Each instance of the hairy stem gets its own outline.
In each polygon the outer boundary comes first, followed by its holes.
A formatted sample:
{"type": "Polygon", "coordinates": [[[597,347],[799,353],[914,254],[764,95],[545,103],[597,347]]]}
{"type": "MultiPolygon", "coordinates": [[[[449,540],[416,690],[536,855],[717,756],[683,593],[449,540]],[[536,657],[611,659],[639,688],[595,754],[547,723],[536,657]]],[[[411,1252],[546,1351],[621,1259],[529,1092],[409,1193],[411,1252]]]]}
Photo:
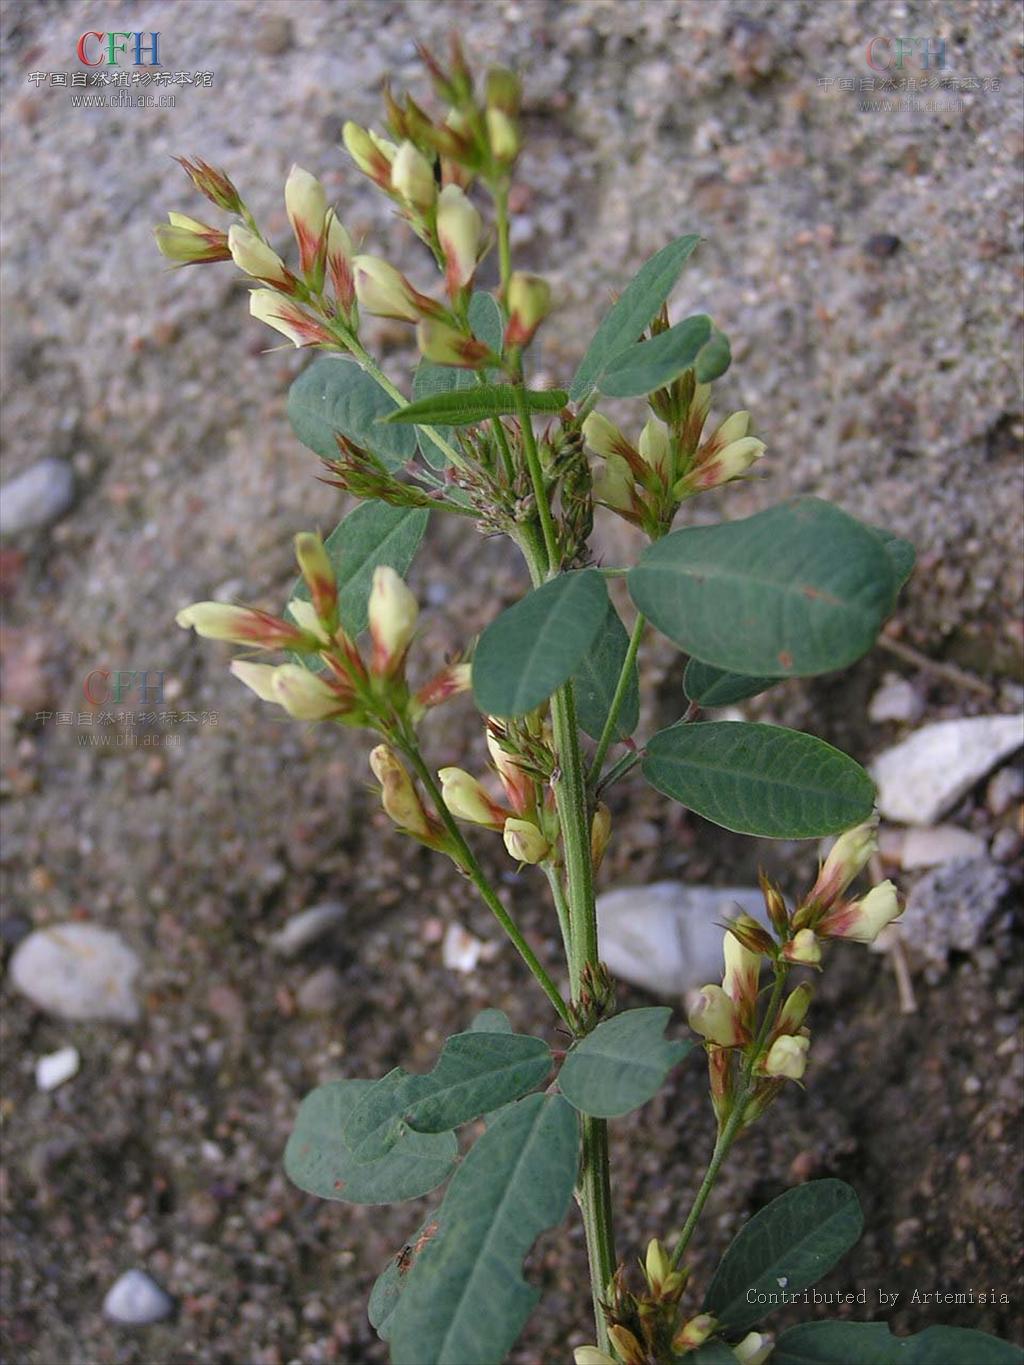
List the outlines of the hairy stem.
{"type": "Polygon", "coordinates": [[[627,693],[646,621],[644,616],[641,612],[636,619],[609,710],[590,769],[590,780],[592,784],[599,780],[606,755],[611,744],[615,738],[619,715],[627,693]]]}
{"type": "Polygon", "coordinates": [[[555,527],[540,459],[521,376],[514,388],[516,406],[521,432],[523,451],[530,476],[547,559],[548,577],[558,573],[560,558],[555,527]]]}

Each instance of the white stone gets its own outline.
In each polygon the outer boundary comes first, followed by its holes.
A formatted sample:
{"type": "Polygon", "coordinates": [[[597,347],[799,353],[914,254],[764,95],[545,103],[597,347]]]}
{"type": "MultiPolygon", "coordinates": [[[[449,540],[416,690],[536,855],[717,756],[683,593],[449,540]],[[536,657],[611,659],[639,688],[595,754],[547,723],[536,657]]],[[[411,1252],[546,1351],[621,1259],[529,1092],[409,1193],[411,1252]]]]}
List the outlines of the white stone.
{"type": "Polygon", "coordinates": [[[106,1294],[103,1304],[103,1313],[109,1319],[120,1324],[133,1326],[148,1325],[162,1320],[173,1314],[174,1302],[145,1272],[133,1269],[122,1274],[106,1294]]]}
{"type": "Polygon", "coordinates": [[[0,534],[13,536],[25,531],[43,528],[55,522],[68,511],[74,501],[75,491],[75,480],[72,468],[66,461],[54,458],[43,458],[0,486],[0,534]]]}
{"type": "Polygon", "coordinates": [[[917,722],[923,713],[923,700],[912,683],[896,674],[885,674],[882,684],[871,699],[868,710],[869,718],[876,722],[896,721],[901,722],[917,722]]]}
{"type": "Polygon", "coordinates": [[[690,886],[667,881],[609,891],[598,897],[597,908],[601,957],[614,976],[661,995],[680,996],[690,989],[721,979],[723,923],[744,911],[765,923],[763,895],[757,889],[690,886]]]}
{"type": "Polygon", "coordinates": [[[986,843],[981,837],[971,832],[952,825],[940,825],[929,828],[914,828],[906,832],[901,851],[900,861],[903,868],[907,870],[935,867],[959,858],[976,859],[986,856],[986,843]]]}
{"type": "Polygon", "coordinates": [[[141,966],[139,958],[117,933],[94,924],[71,922],[34,931],[17,947],[10,964],[10,978],[15,987],[41,1009],[64,1019],[94,1019],[133,1023],[140,1017],[140,1008],[134,992],[134,982],[141,966]]]}
{"type": "Polygon", "coordinates": [[[908,824],[932,826],[996,765],[1024,742],[1024,717],[1003,715],[945,721],[928,725],[880,755],[871,768],[878,787],[878,807],[884,817],[908,824]]]}
{"type": "Polygon", "coordinates": [[[289,918],[281,929],[272,935],[269,941],[272,949],[281,956],[288,958],[295,957],[305,948],[328,934],[344,917],[346,912],[343,904],[331,901],[316,905],[289,918]]]}
{"type": "Polygon", "coordinates": [[[446,968],[468,974],[474,970],[479,962],[484,945],[480,940],[458,923],[451,923],[446,929],[442,945],[442,960],[446,968]]]}
{"type": "Polygon", "coordinates": [[[55,1089],[70,1079],[78,1072],[80,1065],[80,1055],[74,1046],[66,1046],[53,1053],[45,1055],[37,1059],[35,1067],[35,1077],[38,1090],[47,1091],[55,1089]]]}

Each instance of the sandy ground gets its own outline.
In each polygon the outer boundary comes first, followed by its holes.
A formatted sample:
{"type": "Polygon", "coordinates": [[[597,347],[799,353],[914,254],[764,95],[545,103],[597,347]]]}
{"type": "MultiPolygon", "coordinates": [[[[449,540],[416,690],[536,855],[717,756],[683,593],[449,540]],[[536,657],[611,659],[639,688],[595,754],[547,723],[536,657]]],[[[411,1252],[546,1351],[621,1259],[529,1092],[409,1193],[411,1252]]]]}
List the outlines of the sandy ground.
{"type": "MultiPolygon", "coordinates": [[[[173,612],[193,599],[225,595],[277,608],[291,578],[291,534],[334,524],[346,507],[288,431],[283,399],[303,357],[276,351],[246,314],[244,282],[229,266],[168,274],[149,232],[169,208],[201,210],[170,155],[197,153],[232,173],[282,249],[288,236],[280,187],[294,159],[323,177],[349,226],[377,252],[410,263],[414,246],[338,150],[342,120],[374,121],[383,73],[424,93],[412,45],[458,27],[473,55],[524,70],[530,140],[517,185],[516,259],[549,275],[559,300],[538,363],[550,379],[568,377],[590,328],[639,260],[684,230],[707,237],[678,291],[678,309],[710,311],[734,340],[722,406],[749,408],[769,445],[767,476],[730,497],[733,516],[811,490],[915,540],[921,565],[893,624],[896,637],[981,681],[982,692],[879,652],[842,677],[789,686],[758,713],[805,726],[866,760],[903,731],[865,720],[866,703],[886,669],[911,678],[930,718],[1020,710],[1020,434],[1021,29],[1015,3],[762,2],[374,3],[316,0],[114,4],[7,0],[3,7],[3,344],[0,388],[5,479],[47,456],[71,460],[78,484],[74,509],[48,532],[19,535],[3,546],[4,957],[30,928],[77,917],[117,928],[143,958],[144,1017],[136,1027],[65,1023],[4,992],[4,1359],[26,1365],[199,1362],[245,1365],[384,1360],[363,1313],[369,1284],[422,1216],[418,1205],[383,1212],[316,1203],[288,1186],[279,1159],[298,1100],[319,1079],[429,1063],[443,1037],[493,1002],[524,1027],[544,1030],[547,1017],[505,949],[465,977],[443,969],[438,938],[449,921],[497,938],[468,888],[390,834],[368,794],[364,737],[274,721],[225,674],[229,654],[174,629],[173,612]],[[174,108],[72,108],[70,91],[30,74],[74,71],[80,33],[159,28],[165,69],[214,72],[212,88],[177,87],[174,108]],[[85,675],[97,667],[165,670],[170,702],[208,721],[158,724],[151,747],[88,746],[76,722],[85,675]],[[859,89],[872,36],[941,38],[957,88],[920,94],[920,108],[869,111],[863,101],[910,96],[859,89]],[[139,1332],[110,1326],[99,1312],[107,1286],[129,1266],[147,1269],[177,1300],[174,1319],[139,1332]],[[293,913],[329,897],[349,908],[342,930],[291,964],[273,957],[267,939],[293,913]],[[34,1059],[71,1041],[83,1055],[81,1075],[51,1095],[35,1090],[34,1059]],[[303,985],[325,962],[337,968],[337,999],[325,1015],[302,1009],[303,985]]],[[[942,1309],[948,1322],[1020,1333],[1016,1011],[1021,981],[1011,920],[1001,915],[976,954],[959,954],[938,981],[916,976],[919,1013],[902,1017],[884,959],[843,952],[816,1016],[816,1067],[806,1095],[793,1091],[741,1152],[711,1206],[697,1283],[740,1221],[795,1179],[834,1173],[857,1185],[870,1231],[829,1284],[902,1291],[893,1326],[915,1331],[937,1318],[911,1291],[993,1287],[1013,1302],[942,1309]]],[[[626,1253],[681,1219],[711,1137],[700,1081],[686,1069],[650,1107],[616,1126],[615,1170],[626,1253]]],[[[795,886],[814,864],[814,848],[744,843],[673,809],[638,785],[621,789],[605,885],[670,876],[727,884],[751,878],[759,860],[795,886]]],[[[423,658],[460,645],[524,585],[512,556],[457,524],[436,522],[411,578],[428,610],[423,658]]],[[[581,1237],[575,1228],[538,1246],[531,1269],[547,1296],[514,1359],[560,1363],[587,1334],[581,1237]]],[[[493,843],[479,845],[553,969],[556,931],[528,876],[512,880],[493,843]]],[[[433,731],[438,762],[482,758],[475,716],[460,704],[433,731]]],[[[680,662],[653,641],[645,725],[675,715],[680,662]]],[[[404,330],[376,329],[396,376],[412,361],[404,330]]],[[[952,817],[991,837],[983,786],[952,817]]],[[[598,547],[610,559],[636,547],[603,522],[598,547]]]]}

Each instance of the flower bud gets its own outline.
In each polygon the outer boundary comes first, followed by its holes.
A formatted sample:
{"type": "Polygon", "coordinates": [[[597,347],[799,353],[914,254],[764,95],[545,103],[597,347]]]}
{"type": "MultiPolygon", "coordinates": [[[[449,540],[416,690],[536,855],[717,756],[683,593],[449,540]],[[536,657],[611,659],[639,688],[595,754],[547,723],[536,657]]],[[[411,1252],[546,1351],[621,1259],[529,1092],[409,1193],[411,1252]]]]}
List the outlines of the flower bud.
{"type": "Polygon", "coordinates": [[[488,108],[485,114],[486,126],[491,153],[495,161],[506,166],[515,161],[521,145],[520,135],[515,119],[500,109],[488,108]]]}
{"type": "Polygon", "coordinates": [[[774,1340],[770,1335],[755,1331],[751,1331],[738,1343],[732,1347],[733,1352],[740,1365],[763,1365],[769,1359],[774,1347],[774,1340]]]}
{"type": "Polygon", "coordinates": [[[615,1359],[593,1345],[585,1345],[574,1349],[574,1359],[575,1365],[619,1365],[615,1359]]]}
{"type": "Polygon", "coordinates": [[[293,300],[273,289],[264,288],[251,291],[249,310],[252,317],[270,326],[286,337],[298,348],[310,346],[338,347],[338,341],[325,326],[305,311],[293,300]]]}
{"type": "Polygon", "coordinates": [[[311,601],[319,617],[333,627],[337,609],[338,593],[336,574],[321,537],[313,532],[299,532],[294,539],[296,558],[303,578],[310,591],[311,601]]]}
{"type": "Polygon", "coordinates": [[[730,933],[751,952],[764,956],[774,956],[775,944],[772,938],[757,920],[747,913],[741,913],[738,917],[729,923],[727,927],[730,933]]]}
{"type": "Polygon", "coordinates": [[[457,818],[498,830],[503,828],[508,814],[502,807],[492,800],[480,783],[463,769],[456,767],[446,767],[438,772],[442,787],[442,797],[450,813],[457,818]]]}
{"type": "Polygon", "coordinates": [[[421,215],[427,213],[434,205],[437,195],[437,189],[431,164],[409,140],[403,142],[397,152],[391,165],[391,187],[407,205],[421,215]]]}
{"type": "Polygon", "coordinates": [[[368,621],[372,644],[371,671],[379,677],[393,677],[401,668],[418,620],[419,608],[414,596],[394,569],[381,564],[374,571],[368,606],[368,621]]]}
{"type": "Polygon", "coordinates": [[[515,271],[509,281],[506,300],[509,317],[504,339],[506,347],[525,347],[551,309],[551,293],[549,284],[542,277],[515,271]]]}
{"type": "Polygon", "coordinates": [[[193,604],[182,609],[175,615],[176,624],[185,629],[192,627],[201,637],[269,649],[289,649],[312,652],[319,648],[317,640],[295,626],[260,610],[223,603],[206,601],[193,604]]]}
{"type": "Polygon", "coordinates": [[[648,1286],[655,1295],[659,1294],[662,1285],[672,1270],[671,1262],[665,1247],[657,1238],[651,1238],[646,1251],[644,1267],[648,1286]]]}
{"type": "Polygon", "coordinates": [[[762,1071],[766,1076],[798,1080],[805,1074],[810,1043],[808,1038],[797,1035],[784,1034],[776,1039],[762,1063],[762,1071]]]}
{"type": "Polygon", "coordinates": [[[720,449],[748,435],[751,421],[749,411],[739,411],[730,415],[714,432],[709,443],[720,449]]]}
{"type": "Polygon", "coordinates": [[[847,889],[876,853],[878,848],[876,831],[877,817],[872,819],[842,834],[836,841],[821,868],[814,886],[806,899],[827,910],[847,889]]]}
{"type": "Polygon", "coordinates": [[[809,983],[803,982],[790,993],[778,1015],[775,1026],[775,1032],[779,1034],[797,1034],[803,1024],[813,998],[813,989],[809,983]]]}
{"type": "Polygon", "coordinates": [[[532,804],[534,799],[534,783],[528,774],[521,768],[512,754],[502,748],[499,736],[505,734],[500,722],[492,719],[488,723],[486,734],[486,742],[492,761],[500,779],[507,798],[513,810],[520,814],[527,810],[532,804]]]}
{"type": "Polygon", "coordinates": [[[820,945],[814,932],[808,928],[804,928],[797,931],[793,938],[783,946],[783,955],[787,961],[797,964],[812,966],[816,966],[820,963],[822,955],[820,945]]]}
{"type": "Polygon", "coordinates": [[[669,434],[665,426],[655,418],[651,418],[645,425],[641,433],[638,444],[639,453],[645,464],[651,468],[663,482],[669,482],[672,472],[672,454],[669,434]]]}
{"type": "Polygon", "coordinates": [[[635,483],[633,474],[625,459],[617,455],[610,455],[605,458],[603,466],[596,470],[593,477],[592,494],[595,501],[619,512],[632,512],[635,505],[635,483]]]}
{"type": "Polygon", "coordinates": [[[429,819],[409,774],[402,763],[387,745],[381,744],[374,748],[369,757],[370,766],[382,789],[381,797],[384,810],[398,827],[418,837],[426,837],[432,833],[429,819]]]}
{"type": "Polygon", "coordinates": [[[281,259],[266,243],[247,227],[234,223],[228,231],[228,246],[234,263],[245,273],[268,284],[283,287],[290,293],[294,287],[294,278],[284,265],[281,259]]]}
{"type": "Polygon", "coordinates": [[[337,216],[333,212],[328,215],[326,267],[339,308],[346,318],[350,317],[355,299],[355,292],[353,272],[353,254],[351,237],[337,216]]]}
{"type": "Polygon", "coordinates": [[[674,487],[673,492],[676,498],[715,488],[743,474],[763,453],[766,447],[764,442],[752,437],[746,437],[732,442],[717,453],[701,461],[682,479],[674,487]]]}
{"type": "Polygon", "coordinates": [[[319,720],[338,717],[350,709],[352,701],[351,692],[300,665],[286,664],[276,668],[270,683],[275,699],[291,717],[302,720],[319,720]]]}
{"type": "Polygon", "coordinates": [[[684,1323],[672,1340],[672,1350],[678,1354],[695,1350],[711,1337],[717,1328],[717,1321],[711,1314],[701,1313],[684,1323]]]}
{"type": "Polygon", "coordinates": [[[778,934],[789,936],[789,916],[785,901],[780,889],[773,883],[764,871],[760,870],[758,875],[759,885],[765,901],[766,910],[770,921],[778,934]]]}
{"type": "Polygon", "coordinates": [[[438,364],[474,370],[482,367],[494,359],[488,346],[483,342],[435,318],[426,318],[419,322],[417,329],[417,342],[420,352],[425,358],[438,364]]]}
{"type": "Polygon", "coordinates": [[[277,666],[250,662],[243,660],[234,660],[230,666],[230,672],[249,688],[262,700],[276,703],[277,699],[272,689],[272,679],[277,666]]]}
{"type": "Polygon", "coordinates": [[[520,109],[522,97],[522,87],[520,79],[514,71],[503,67],[494,67],[487,71],[485,81],[485,101],[488,108],[499,109],[509,115],[516,115],[520,109]]]}
{"type": "Polygon", "coordinates": [[[748,1035],[741,1023],[736,1005],[720,986],[711,984],[703,987],[688,1015],[689,1026],[709,1042],[724,1047],[736,1046],[748,1041],[748,1035]]]}
{"type": "Polygon", "coordinates": [[[293,165],[286,181],[284,194],[287,214],[299,248],[301,269],[304,273],[312,271],[319,261],[323,243],[328,209],[325,190],[320,181],[310,173],[297,165],[293,165]]]}
{"type": "Polygon", "coordinates": [[[532,865],[542,862],[551,851],[551,845],[535,824],[528,821],[511,817],[505,820],[503,832],[504,844],[509,855],[518,862],[532,865]]]}
{"type": "Polygon", "coordinates": [[[620,1358],[624,1365],[644,1365],[647,1360],[647,1354],[634,1334],[627,1327],[618,1324],[608,1326],[608,1335],[620,1358]]]}
{"type": "Polygon", "coordinates": [[[756,1004],[761,960],[760,954],[749,950],[730,930],[724,935],[723,950],[725,968],[722,985],[724,992],[736,1007],[741,1020],[750,1021],[756,1004]]]}
{"type": "Polygon", "coordinates": [[[468,691],[471,686],[471,665],[467,663],[455,663],[443,669],[419,689],[415,695],[415,702],[424,709],[434,707],[461,693],[468,691]]]}
{"type": "Polygon", "coordinates": [[[395,144],[370,132],[349,120],[343,127],[344,145],[358,168],[381,188],[390,191],[391,187],[391,168],[398,149],[395,144]]]}
{"type": "Polygon", "coordinates": [[[168,224],[161,224],[153,229],[158,250],[166,258],[181,264],[206,263],[230,259],[227,234],[186,215],[170,211],[168,224]]]}
{"type": "Polygon", "coordinates": [[[843,938],[868,944],[873,943],[882,930],[903,912],[895,885],[889,879],[872,888],[865,897],[858,901],[839,904],[827,913],[815,928],[820,937],[843,938]]]}
{"type": "Polygon", "coordinates": [[[589,448],[602,457],[607,459],[613,457],[625,459],[629,463],[639,465],[640,459],[639,454],[622,433],[620,429],[602,414],[593,411],[585,420],[581,429],[584,440],[589,448]]]}
{"type": "Polygon", "coordinates": [[[727,1048],[711,1046],[707,1048],[709,1077],[709,1088],[713,1108],[720,1132],[727,1121],[732,1110],[735,1085],[732,1059],[734,1054],[727,1048]]]}
{"type": "Polygon", "coordinates": [[[423,298],[397,269],[382,259],[371,255],[358,255],[353,258],[355,289],[360,307],[370,314],[412,322],[418,322],[423,312],[419,302],[423,298]]]}
{"type": "Polygon", "coordinates": [[[232,214],[240,214],[243,208],[241,197],[229,178],[224,172],[216,170],[200,158],[190,159],[175,156],[175,159],[189,177],[196,189],[218,207],[232,214]]]}
{"type": "Polygon", "coordinates": [[[482,234],[482,221],[480,213],[457,184],[449,184],[443,188],[438,198],[436,224],[438,237],[445,259],[447,289],[450,297],[454,297],[471,283],[476,270],[482,234]]]}
{"type": "Polygon", "coordinates": [[[316,638],[322,645],[330,645],[331,637],[321,621],[312,603],[307,600],[296,598],[288,603],[288,611],[291,617],[299,628],[316,638]]]}
{"type": "Polygon", "coordinates": [[[601,864],[610,839],[612,820],[610,809],[605,803],[599,802],[596,807],[591,826],[591,857],[594,870],[598,870],[601,864]]]}

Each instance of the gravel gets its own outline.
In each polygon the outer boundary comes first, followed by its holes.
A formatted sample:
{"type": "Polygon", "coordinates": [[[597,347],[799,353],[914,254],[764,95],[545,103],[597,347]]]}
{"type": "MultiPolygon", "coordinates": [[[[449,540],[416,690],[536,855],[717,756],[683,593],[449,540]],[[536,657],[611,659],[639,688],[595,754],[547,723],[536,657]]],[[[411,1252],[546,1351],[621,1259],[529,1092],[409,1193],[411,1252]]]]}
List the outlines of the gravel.
{"type": "Polygon", "coordinates": [[[25,532],[48,527],[66,514],[74,503],[75,493],[75,477],[71,466],[65,460],[46,458],[32,465],[0,486],[0,535],[13,537],[25,532]]]}

